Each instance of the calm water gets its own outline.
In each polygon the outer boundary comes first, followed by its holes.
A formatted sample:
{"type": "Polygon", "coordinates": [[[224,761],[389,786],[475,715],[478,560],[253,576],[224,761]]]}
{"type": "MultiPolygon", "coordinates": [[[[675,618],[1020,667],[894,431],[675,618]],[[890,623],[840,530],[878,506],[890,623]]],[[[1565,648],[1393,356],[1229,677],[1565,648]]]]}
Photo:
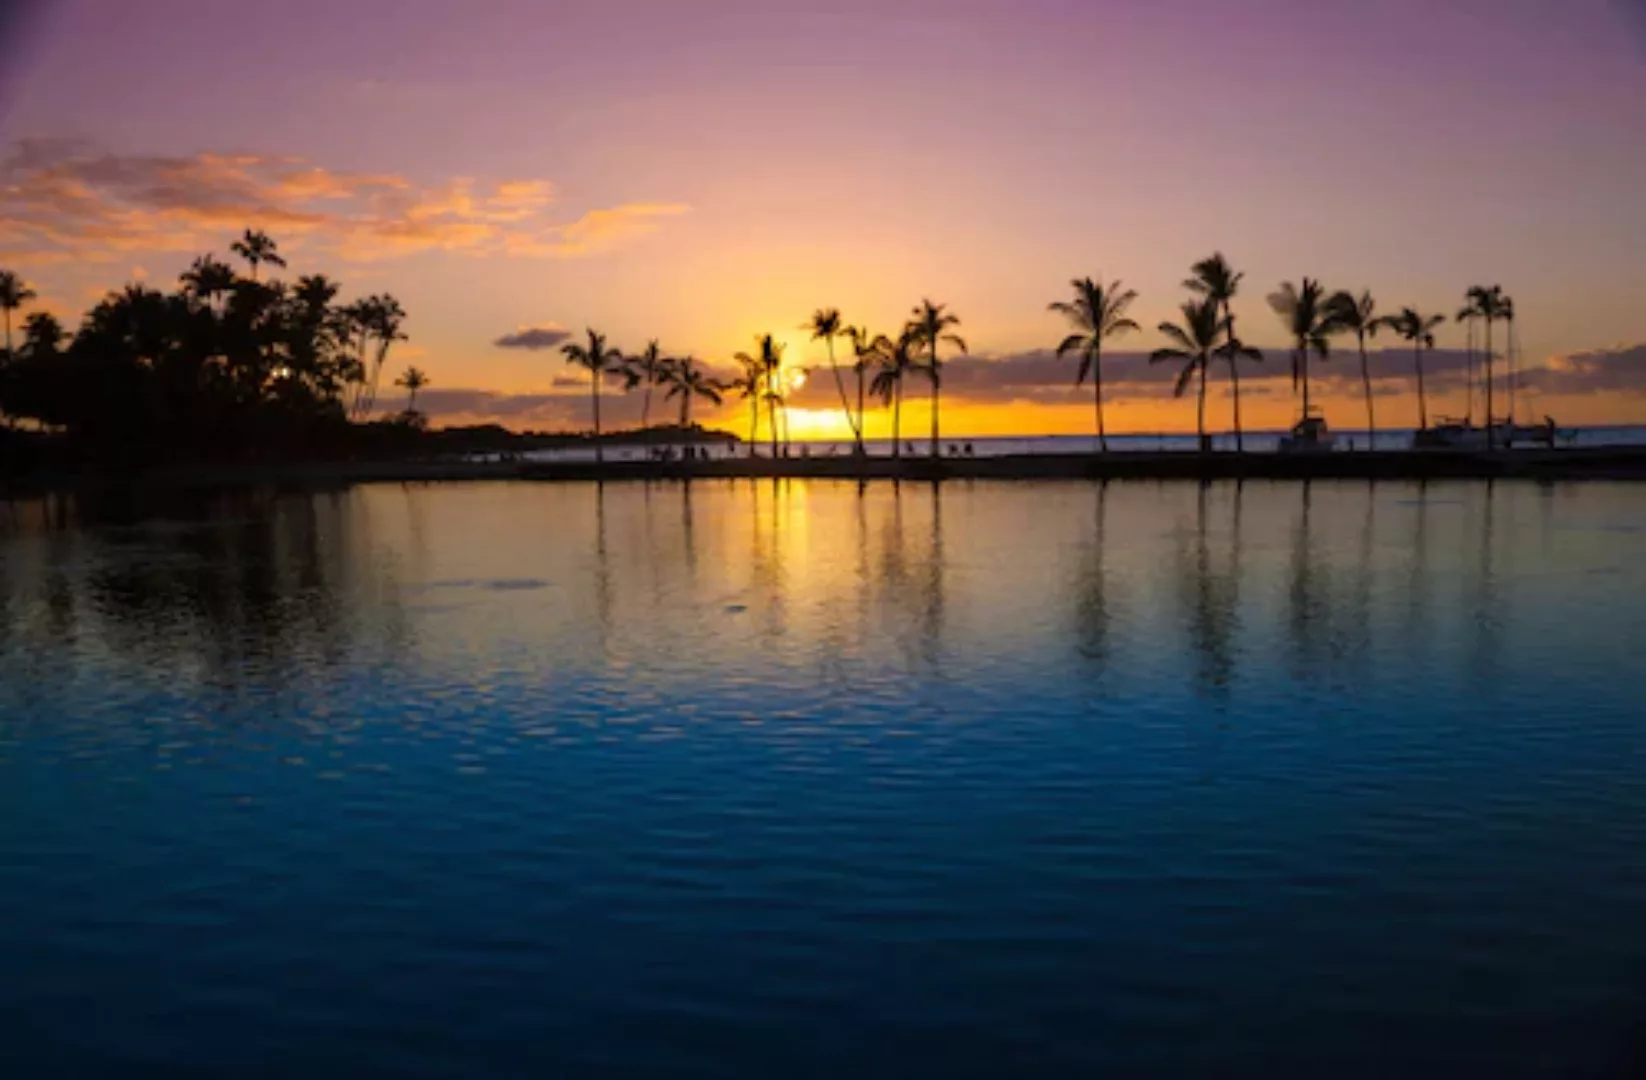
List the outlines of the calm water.
{"type": "Polygon", "coordinates": [[[1646,1014],[1646,486],[1016,484],[878,485],[703,481],[692,485],[367,487],[348,494],[236,500],[139,524],[98,524],[71,504],[0,504],[0,1075],[856,1076],[1611,1076],[1641,1065],[1646,1014]]]}

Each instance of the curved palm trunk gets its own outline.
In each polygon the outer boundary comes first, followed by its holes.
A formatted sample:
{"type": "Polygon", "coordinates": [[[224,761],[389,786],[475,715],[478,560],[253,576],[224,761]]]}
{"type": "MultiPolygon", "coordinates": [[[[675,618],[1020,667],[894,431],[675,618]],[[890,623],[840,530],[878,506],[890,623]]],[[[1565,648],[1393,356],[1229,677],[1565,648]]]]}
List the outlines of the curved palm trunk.
{"type": "Polygon", "coordinates": [[[1203,452],[1208,449],[1205,421],[1205,407],[1207,383],[1207,372],[1210,358],[1209,354],[1205,354],[1200,357],[1199,370],[1199,383],[1197,409],[1197,424],[1199,440],[1199,449],[1203,452]]]}
{"type": "Polygon", "coordinates": [[[1238,366],[1238,357],[1232,346],[1236,338],[1234,331],[1234,320],[1229,305],[1226,300],[1223,305],[1226,324],[1231,347],[1229,357],[1232,396],[1233,422],[1237,453],[1243,453],[1243,430],[1241,414],[1240,392],[1238,366]]]}
{"type": "Polygon", "coordinates": [[[1095,414],[1099,449],[1101,453],[1108,453],[1103,404],[1101,350],[1100,343],[1095,343],[1092,358],[1095,414]]]}
{"type": "Polygon", "coordinates": [[[1429,426],[1427,417],[1424,376],[1424,371],[1422,355],[1423,350],[1422,343],[1418,342],[1415,346],[1414,351],[1420,414],[1420,430],[1427,430],[1429,426]]]}
{"type": "Polygon", "coordinates": [[[1472,426],[1474,383],[1474,327],[1473,320],[1469,318],[1466,322],[1466,376],[1465,387],[1466,397],[1465,424],[1472,426]]]}
{"type": "Polygon", "coordinates": [[[642,414],[642,422],[641,427],[643,431],[649,426],[649,414],[653,385],[648,381],[643,397],[642,414]]]}
{"type": "Polygon", "coordinates": [[[843,378],[837,364],[833,337],[828,338],[829,361],[841,400],[843,409],[852,432],[854,441],[861,454],[862,448],[862,436],[857,422],[853,417],[843,378]]]}
{"type": "Polygon", "coordinates": [[[1376,428],[1372,390],[1369,374],[1368,359],[1365,344],[1364,333],[1359,340],[1360,362],[1368,422],[1368,450],[1375,449],[1376,428]]]}
{"type": "Polygon", "coordinates": [[[601,428],[600,397],[600,371],[591,371],[591,381],[596,464],[603,464],[603,449],[600,439],[601,428]]]}
{"type": "Polygon", "coordinates": [[[1489,315],[1486,319],[1486,328],[1484,364],[1486,437],[1486,446],[1489,451],[1494,448],[1493,415],[1493,382],[1492,319],[1489,315]]]}
{"type": "Polygon", "coordinates": [[[932,345],[931,362],[932,396],[931,441],[930,455],[934,460],[940,456],[939,444],[940,438],[940,366],[936,341],[932,345]]]}
{"type": "Polygon", "coordinates": [[[779,434],[777,416],[777,405],[775,393],[771,386],[772,381],[769,375],[768,380],[768,419],[770,446],[772,456],[775,460],[779,455],[779,434]]]}
{"type": "Polygon", "coordinates": [[[900,422],[902,399],[902,380],[900,376],[896,384],[893,409],[893,458],[901,458],[900,422]]]}
{"type": "Polygon", "coordinates": [[[751,397],[751,432],[748,444],[748,456],[752,458],[756,453],[758,444],[759,398],[757,393],[751,397]]]}
{"type": "Polygon", "coordinates": [[[1303,415],[1306,419],[1310,414],[1309,360],[1308,344],[1304,343],[1299,350],[1299,363],[1302,393],[1303,415]]]}
{"type": "Polygon", "coordinates": [[[866,426],[865,403],[865,384],[863,363],[859,361],[855,369],[857,397],[857,426],[858,446],[860,455],[866,457],[866,449],[865,434],[866,426]]]}

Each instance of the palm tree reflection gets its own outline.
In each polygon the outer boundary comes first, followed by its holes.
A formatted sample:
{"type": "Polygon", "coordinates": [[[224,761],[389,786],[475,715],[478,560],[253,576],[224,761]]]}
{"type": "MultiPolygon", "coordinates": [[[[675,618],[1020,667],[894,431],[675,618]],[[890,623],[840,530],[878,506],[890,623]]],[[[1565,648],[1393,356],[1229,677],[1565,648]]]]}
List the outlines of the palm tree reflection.
{"type": "MultiPolygon", "coordinates": [[[[1238,529],[1231,542],[1214,545],[1223,551],[1219,559],[1214,559],[1208,508],[1212,485],[1203,481],[1198,488],[1196,506],[1196,528],[1187,552],[1180,547],[1178,581],[1187,591],[1189,641],[1196,660],[1195,684],[1199,693],[1226,696],[1234,669],[1234,650],[1238,618],[1238,529]]],[[[1238,509],[1241,493],[1237,488],[1234,503],[1238,509]]]]}
{"type": "Polygon", "coordinates": [[[1109,584],[1105,563],[1105,531],[1110,481],[1104,479],[1097,483],[1094,510],[1094,528],[1090,541],[1082,545],[1073,588],[1077,648],[1081,655],[1092,662],[1100,674],[1109,661],[1112,614],[1109,599],[1109,584]]]}

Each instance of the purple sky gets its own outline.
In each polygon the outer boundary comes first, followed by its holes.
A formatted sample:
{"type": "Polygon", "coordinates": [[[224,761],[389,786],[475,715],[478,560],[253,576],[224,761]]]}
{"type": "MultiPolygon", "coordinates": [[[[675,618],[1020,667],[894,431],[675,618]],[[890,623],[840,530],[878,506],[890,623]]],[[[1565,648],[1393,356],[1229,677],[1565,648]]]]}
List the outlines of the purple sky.
{"type": "MultiPolygon", "coordinates": [[[[1261,298],[1280,280],[1311,273],[1335,287],[1372,288],[1384,305],[1454,311],[1467,284],[1501,281],[1517,298],[1528,352],[1539,355],[1646,341],[1641,299],[1646,214],[1646,37],[1634,0],[603,0],[584,4],[536,0],[308,0],[228,5],[200,0],[61,0],[2,43],[0,145],[30,136],[79,138],[110,154],[189,157],[208,151],[297,158],[333,173],[391,175],[432,193],[465,176],[484,191],[505,180],[548,180],[557,198],[543,220],[558,229],[591,210],[620,209],[590,227],[598,242],[513,255],[431,247],[350,266],[327,249],[326,227],[290,238],[306,269],[324,268],[363,290],[392,289],[413,313],[412,336],[439,385],[511,390],[539,382],[547,356],[497,351],[488,343],[520,325],[600,325],[628,348],[655,334],[674,348],[720,357],[762,329],[789,331],[821,303],[888,329],[925,293],[961,311],[974,349],[1005,355],[1056,342],[1044,308],[1075,274],[1119,275],[1144,294],[1135,313],[1146,326],[1174,313],[1187,264],[1218,247],[1248,274],[1250,338],[1280,343],[1261,298]]],[[[0,252],[71,308],[136,267],[170,277],[186,256],[126,242],[106,263],[28,263],[29,241],[0,231],[0,252]]],[[[100,238],[66,227],[58,243],[77,253],[100,238]]]]}

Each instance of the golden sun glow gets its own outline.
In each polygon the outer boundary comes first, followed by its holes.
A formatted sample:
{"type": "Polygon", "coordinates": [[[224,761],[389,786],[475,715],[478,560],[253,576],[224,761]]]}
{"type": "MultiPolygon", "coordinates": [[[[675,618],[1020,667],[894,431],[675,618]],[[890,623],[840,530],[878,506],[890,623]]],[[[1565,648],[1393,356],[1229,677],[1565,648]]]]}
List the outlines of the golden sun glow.
{"type": "Polygon", "coordinates": [[[846,440],[851,438],[851,428],[843,411],[838,409],[820,409],[790,408],[785,411],[791,437],[798,440],[846,440]]]}

